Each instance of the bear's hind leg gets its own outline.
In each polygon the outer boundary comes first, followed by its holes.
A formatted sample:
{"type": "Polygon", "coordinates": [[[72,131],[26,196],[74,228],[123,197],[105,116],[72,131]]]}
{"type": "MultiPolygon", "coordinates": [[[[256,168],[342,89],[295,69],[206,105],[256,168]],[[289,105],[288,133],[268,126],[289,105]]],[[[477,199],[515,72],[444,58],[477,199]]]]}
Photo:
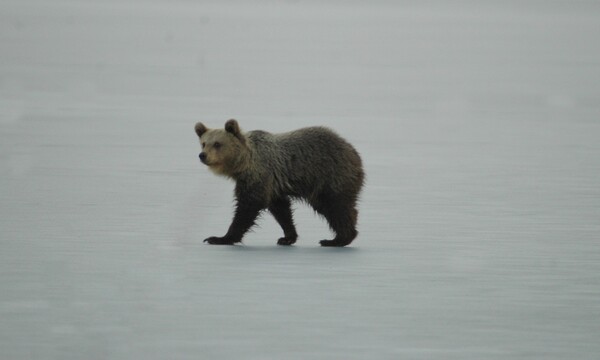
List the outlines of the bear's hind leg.
{"type": "Polygon", "coordinates": [[[326,218],[330,227],[336,234],[335,238],[331,240],[323,240],[319,243],[325,247],[342,247],[348,245],[355,239],[358,234],[356,230],[357,215],[358,213],[355,207],[355,202],[341,197],[323,196],[313,203],[314,209],[326,218]]]}
{"type": "Polygon", "coordinates": [[[273,215],[276,220],[282,228],[284,232],[284,236],[277,241],[278,245],[291,245],[295,243],[298,237],[293,220],[291,205],[289,198],[285,197],[274,200],[268,208],[273,215]]]}

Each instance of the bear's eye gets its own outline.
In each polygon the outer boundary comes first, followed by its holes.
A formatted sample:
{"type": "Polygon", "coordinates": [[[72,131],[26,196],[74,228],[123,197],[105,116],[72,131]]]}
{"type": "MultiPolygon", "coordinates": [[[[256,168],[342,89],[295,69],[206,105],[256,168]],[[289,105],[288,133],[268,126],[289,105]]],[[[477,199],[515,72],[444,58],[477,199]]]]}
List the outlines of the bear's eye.
{"type": "Polygon", "coordinates": [[[218,142],[215,142],[213,145],[214,148],[218,150],[220,147],[221,149],[222,144],[218,142]]]}
{"type": "Polygon", "coordinates": [[[202,142],[201,145],[201,146],[204,150],[206,143],[204,142],[202,142]]]}

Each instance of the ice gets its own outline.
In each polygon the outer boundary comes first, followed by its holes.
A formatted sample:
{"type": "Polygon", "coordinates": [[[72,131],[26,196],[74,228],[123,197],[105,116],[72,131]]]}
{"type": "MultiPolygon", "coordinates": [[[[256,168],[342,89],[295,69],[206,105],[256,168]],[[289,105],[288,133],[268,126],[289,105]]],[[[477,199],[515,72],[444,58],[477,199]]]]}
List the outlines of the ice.
{"type": "Polygon", "coordinates": [[[0,7],[0,359],[598,359],[600,352],[600,55],[600,4],[590,1],[328,1],[155,1],[3,0],[0,7]],[[319,248],[318,241],[331,236],[324,221],[303,204],[295,204],[300,241],[293,247],[276,247],[281,230],[267,213],[239,247],[205,246],[203,238],[225,233],[232,215],[233,183],[213,175],[198,160],[199,144],[192,128],[197,120],[215,128],[234,117],[245,130],[260,129],[276,132],[317,124],[334,128],[360,150],[368,178],[360,206],[358,239],[348,249],[319,248]]]}

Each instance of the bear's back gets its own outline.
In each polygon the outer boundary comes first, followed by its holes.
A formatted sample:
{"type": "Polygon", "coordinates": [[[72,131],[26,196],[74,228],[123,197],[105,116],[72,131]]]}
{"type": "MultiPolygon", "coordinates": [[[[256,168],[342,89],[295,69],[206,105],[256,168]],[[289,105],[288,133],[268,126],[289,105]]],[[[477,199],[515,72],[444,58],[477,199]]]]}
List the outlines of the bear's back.
{"type": "Polygon", "coordinates": [[[299,196],[305,196],[316,191],[329,191],[338,192],[351,191],[362,186],[364,176],[360,157],[354,147],[333,131],[324,127],[308,127],[285,133],[273,134],[259,130],[246,133],[252,143],[258,164],[265,169],[265,173],[273,177],[280,191],[299,196]]]}

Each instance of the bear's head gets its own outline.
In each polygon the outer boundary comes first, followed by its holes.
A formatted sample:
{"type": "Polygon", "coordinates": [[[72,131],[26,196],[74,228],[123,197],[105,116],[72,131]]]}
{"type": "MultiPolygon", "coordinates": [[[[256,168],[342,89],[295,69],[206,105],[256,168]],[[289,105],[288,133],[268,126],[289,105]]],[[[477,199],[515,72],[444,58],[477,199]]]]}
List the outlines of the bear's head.
{"type": "Polygon", "coordinates": [[[201,162],[208,166],[210,170],[217,174],[232,177],[244,170],[247,165],[247,146],[246,139],[239,126],[236,120],[232,119],[225,123],[224,129],[209,129],[203,124],[199,122],[195,126],[195,130],[200,140],[202,151],[199,155],[201,162]]]}

